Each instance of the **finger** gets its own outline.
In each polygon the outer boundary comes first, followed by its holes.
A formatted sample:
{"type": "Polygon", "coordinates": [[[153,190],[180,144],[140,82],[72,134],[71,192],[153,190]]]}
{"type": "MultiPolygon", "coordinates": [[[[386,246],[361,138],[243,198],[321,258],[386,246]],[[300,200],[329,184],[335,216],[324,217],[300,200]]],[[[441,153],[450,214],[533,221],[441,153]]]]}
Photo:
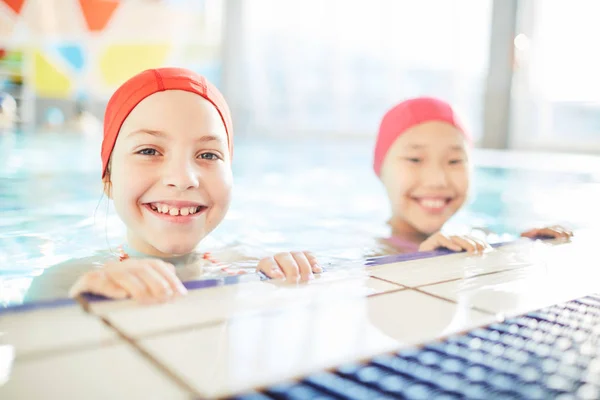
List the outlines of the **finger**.
{"type": "Polygon", "coordinates": [[[273,257],[267,257],[259,261],[257,268],[257,270],[263,273],[269,278],[278,279],[286,277],[273,257]]]}
{"type": "Polygon", "coordinates": [[[467,236],[466,238],[474,243],[476,250],[477,253],[483,253],[486,249],[490,247],[488,243],[484,240],[478,239],[471,236],[467,236]]]}
{"type": "Polygon", "coordinates": [[[444,235],[437,233],[439,234],[435,234],[424,241],[419,247],[419,251],[432,251],[439,248],[447,248],[454,251],[461,251],[462,249],[453,243],[446,237],[444,235]]]}
{"type": "Polygon", "coordinates": [[[574,232],[572,230],[562,227],[561,227],[566,235],[570,238],[574,236],[574,232]]]}
{"type": "Polygon", "coordinates": [[[437,242],[435,248],[443,247],[453,251],[459,252],[463,250],[463,248],[460,244],[453,241],[452,238],[454,237],[448,237],[444,235],[438,235],[437,238],[437,242]]]}
{"type": "Polygon", "coordinates": [[[528,235],[527,237],[532,238],[541,238],[539,239],[548,238],[557,238],[561,237],[561,232],[556,229],[552,228],[542,228],[540,229],[534,229],[530,231],[532,235],[528,235]]]}
{"type": "Polygon", "coordinates": [[[472,254],[476,252],[476,246],[474,242],[469,239],[465,237],[457,236],[451,236],[451,238],[452,242],[460,246],[461,248],[465,250],[470,254],[472,254]]]}
{"type": "Polygon", "coordinates": [[[539,229],[532,229],[521,233],[521,237],[531,238],[531,239],[537,236],[538,236],[539,229]]]}
{"type": "Polygon", "coordinates": [[[312,267],[308,259],[303,252],[291,252],[291,254],[298,267],[302,281],[307,281],[314,278],[313,272],[312,271],[312,267]]]}
{"type": "Polygon", "coordinates": [[[115,269],[106,271],[107,278],[113,283],[125,289],[131,297],[137,300],[144,300],[150,298],[151,296],[145,284],[135,275],[127,269],[115,269]]]}
{"type": "Polygon", "coordinates": [[[175,267],[171,264],[159,260],[155,260],[150,264],[152,268],[160,274],[167,282],[171,290],[175,293],[183,295],[187,294],[187,290],[181,281],[177,276],[175,272],[175,267]]]}
{"type": "Polygon", "coordinates": [[[563,238],[569,238],[573,236],[573,232],[561,226],[557,226],[559,225],[548,228],[552,230],[553,230],[560,234],[560,237],[563,238]]]}
{"type": "Polygon", "coordinates": [[[563,233],[568,237],[572,237],[574,234],[575,233],[571,230],[563,226],[557,225],[552,227],[554,228],[561,231],[563,233]]]}
{"type": "Polygon", "coordinates": [[[279,253],[274,256],[275,260],[285,275],[288,280],[293,281],[297,281],[300,276],[300,269],[297,263],[293,257],[289,252],[282,252],[284,253],[279,253]]]}
{"type": "Polygon", "coordinates": [[[567,237],[566,233],[562,229],[558,228],[544,228],[540,230],[541,235],[544,236],[552,238],[562,238],[567,237]]]}
{"type": "Polygon", "coordinates": [[[432,241],[428,239],[429,240],[426,240],[420,244],[418,250],[419,252],[423,252],[432,251],[433,249],[432,241]]]}
{"type": "Polygon", "coordinates": [[[158,300],[163,300],[172,297],[175,293],[171,288],[167,280],[157,271],[150,265],[144,265],[137,268],[133,268],[131,272],[142,281],[151,297],[158,300]]]}
{"type": "Polygon", "coordinates": [[[313,274],[314,273],[319,273],[323,272],[323,268],[319,265],[319,263],[316,257],[312,252],[305,251],[303,252],[311,266],[313,274]]]}
{"type": "Polygon", "coordinates": [[[102,271],[95,271],[85,275],[78,280],[69,291],[69,297],[75,297],[84,293],[89,293],[103,296],[115,299],[123,299],[128,297],[128,294],[126,290],[110,281],[102,271]]]}
{"type": "Polygon", "coordinates": [[[538,238],[567,238],[572,237],[573,233],[560,226],[555,226],[553,227],[549,227],[536,229],[532,229],[521,234],[521,236],[526,237],[531,239],[538,238]]]}

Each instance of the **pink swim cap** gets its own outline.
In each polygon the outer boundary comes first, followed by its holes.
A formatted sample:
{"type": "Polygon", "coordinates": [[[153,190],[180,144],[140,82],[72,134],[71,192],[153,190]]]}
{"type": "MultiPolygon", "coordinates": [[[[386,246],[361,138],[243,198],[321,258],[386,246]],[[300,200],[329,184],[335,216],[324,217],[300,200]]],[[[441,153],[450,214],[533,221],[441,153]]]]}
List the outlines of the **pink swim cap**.
{"type": "Polygon", "coordinates": [[[380,175],[382,163],[389,149],[399,136],[412,127],[423,123],[435,121],[444,122],[448,123],[460,130],[468,141],[472,141],[470,137],[466,132],[451,106],[447,103],[441,100],[429,97],[419,97],[404,101],[394,107],[385,114],[380,125],[375,148],[374,163],[374,170],[377,176],[380,175]]]}

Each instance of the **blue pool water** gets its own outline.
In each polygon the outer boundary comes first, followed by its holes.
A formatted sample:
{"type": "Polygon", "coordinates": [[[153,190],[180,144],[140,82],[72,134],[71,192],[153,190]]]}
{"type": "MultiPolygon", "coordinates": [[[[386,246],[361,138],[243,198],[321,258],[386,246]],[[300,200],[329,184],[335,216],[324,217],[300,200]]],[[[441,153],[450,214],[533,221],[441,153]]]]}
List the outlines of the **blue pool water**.
{"type": "MultiPolygon", "coordinates": [[[[369,249],[375,236],[384,234],[388,208],[382,187],[371,171],[371,141],[354,139],[319,142],[315,140],[282,141],[262,139],[253,141],[242,138],[237,140],[234,161],[235,191],[231,210],[223,224],[211,235],[209,243],[216,246],[240,245],[270,251],[309,249],[317,253],[323,262],[358,259],[369,249]]],[[[33,276],[41,274],[45,269],[70,259],[89,256],[120,244],[124,228],[103,196],[100,179],[99,140],[66,135],[0,136],[0,305],[20,302],[33,276]]],[[[560,157],[547,156],[540,162],[517,167],[508,164],[522,165],[509,160],[492,161],[488,153],[477,151],[474,156],[476,167],[472,201],[451,223],[452,228],[459,230],[467,226],[484,226],[500,234],[515,235],[525,228],[548,223],[566,223],[575,228],[600,225],[596,208],[600,201],[600,170],[587,168],[568,168],[560,157]]]]}

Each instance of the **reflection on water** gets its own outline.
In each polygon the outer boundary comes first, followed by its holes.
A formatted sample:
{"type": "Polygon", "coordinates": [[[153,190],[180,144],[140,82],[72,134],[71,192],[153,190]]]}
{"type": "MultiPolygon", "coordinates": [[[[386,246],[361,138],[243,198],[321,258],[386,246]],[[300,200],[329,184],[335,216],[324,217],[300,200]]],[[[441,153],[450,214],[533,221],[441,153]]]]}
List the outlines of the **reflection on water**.
{"type": "MultiPolygon", "coordinates": [[[[237,139],[234,161],[235,186],[233,203],[227,218],[207,242],[207,246],[238,246],[265,251],[308,249],[318,253],[323,263],[360,258],[372,245],[371,238],[385,233],[385,222],[388,211],[383,189],[371,171],[371,141],[324,142],[310,141],[291,143],[237,139]]],[[[123,226],[102,194],[100,175],[99,140],[65,136],[60,138],[41,135],[37,137],[0,136],[0,293],[0,302],[17,301],[29,284],[31,277],[40,274],[44,269],[73,258],[85,257],[114,248],[122,242],[123,226]]],[[[516,234],[522,229],[541,223],[556,222],[582,226],[594,223],[595,207],[600,201],[600,184],[597,176],[587,172],[562,174],[546,171],[487,168],[476,168],[473,201],[451,223],[458,229],[467,226],[485,226],[499,233],[516,234]]]]}

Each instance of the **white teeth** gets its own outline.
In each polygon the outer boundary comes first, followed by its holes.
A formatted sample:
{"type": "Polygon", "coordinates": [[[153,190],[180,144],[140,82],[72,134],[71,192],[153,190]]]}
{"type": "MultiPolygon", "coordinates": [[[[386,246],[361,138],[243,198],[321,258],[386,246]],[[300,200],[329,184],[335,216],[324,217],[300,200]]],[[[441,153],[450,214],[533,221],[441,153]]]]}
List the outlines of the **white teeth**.
{"type": "Polygon", "coordinates": [[[427,208],[431,208],[436,209],[443,208],[446,202],[443,200],[424,199],[420,201],[423,206],[427,208]]]}
{"type": "Polygon", "coordinates": [[[180,215],[185,216],[192,214],[198,213],[200,207],[181,207],[183,208],[172,207],[166,204],[158,203],[151,203],[150,206],[154,211],[164,214],[168,214],[174,216],[180,215]]]}

